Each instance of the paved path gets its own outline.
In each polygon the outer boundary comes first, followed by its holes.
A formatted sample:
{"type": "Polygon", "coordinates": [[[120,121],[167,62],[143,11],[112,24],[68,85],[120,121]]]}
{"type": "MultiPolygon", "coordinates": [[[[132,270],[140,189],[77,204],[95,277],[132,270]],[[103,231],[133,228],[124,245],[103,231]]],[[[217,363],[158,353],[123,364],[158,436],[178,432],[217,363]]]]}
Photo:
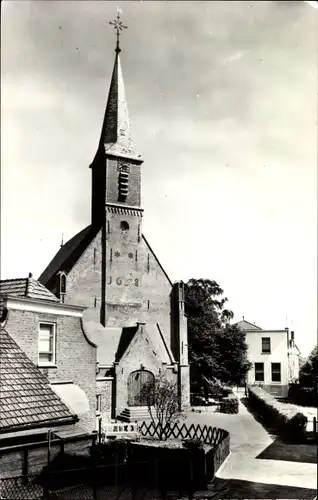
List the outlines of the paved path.
{"type": "Polygon", "coordinates": [[[257,459],[256,457],[274,441],[275,437],[270,435],[259,422],[258,423],[240,400],[240,405],[239,414],[233,415],[206,412],[198,413],[192,412],[187,415],[187,422],[192,423],[199,423],[203,425],[210,425],[226,429],[230,432],[231,453],[217,473],[217,477],[230,479],[238,479],[268,484],[273,484],[315,489],[317,488],[317,464],[276,460],[271,460],[257,459]]]}

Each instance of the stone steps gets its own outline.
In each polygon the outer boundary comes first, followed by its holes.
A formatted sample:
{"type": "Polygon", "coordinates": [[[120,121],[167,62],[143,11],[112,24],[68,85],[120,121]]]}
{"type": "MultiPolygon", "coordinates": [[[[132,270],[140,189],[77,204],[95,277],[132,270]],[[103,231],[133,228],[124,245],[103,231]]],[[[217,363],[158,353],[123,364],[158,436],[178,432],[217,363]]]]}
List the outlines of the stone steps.
{"type": "Polygon", "coordinates": [[[130,407],[126,408],[117,416],[117,420],[119,420],[125,422],[132,422],[148,420],[151,418],[149,412],[148,407],[146,406],[136,406],[134,407],[130,407]]]}

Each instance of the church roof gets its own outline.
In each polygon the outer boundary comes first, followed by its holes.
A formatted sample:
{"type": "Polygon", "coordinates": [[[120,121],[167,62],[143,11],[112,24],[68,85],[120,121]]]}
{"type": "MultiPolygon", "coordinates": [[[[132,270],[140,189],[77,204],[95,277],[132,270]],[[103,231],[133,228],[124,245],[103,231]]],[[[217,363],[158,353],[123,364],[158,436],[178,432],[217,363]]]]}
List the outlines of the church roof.
{"type": "Polygon", "coordinates": [[[111,80],[109,90],[108,98],[102,127],[99,145],[96,155],[98,155],[103,147],[105,153],[125,157],[131,157],[140,160],[140,155],[137,154],[136,147],[132,140],[131,132],[131,128],[128,111],[123,76],[119,52],[121,51],[116,49],[116,56],[111,80]]]}
{"type": "Polygon", "coordinates": [[[51,288],[53,284],[53,280],[58,272],[61,271],[69,272],[96,235],[100,228],[89,225],[74,236],[61,247],[54,257],[40,276],[39,280],[42,284],[51,288]]]}
{"type": "Polygon", "coordinates": [[[64,422],[74,423],[77,419],[76,415],[72,414],[66,406],[54,392],[50,387],[48,380],[44,377],[40,371],[30,360],[5,329],[0,325],[0,405],[1,409],[0,416],[0,432],[51,425],[55,425],[64,422]]]}
{"type": "MultiPolygon", "coordinates": [[[[100,323],[92,322],[84,322],[84,329],[90,340],[97,345],[97,360],[100,366],[110,366],[115,362],[119,362],[122,357],[125,353],[138,330],[138,325],[127,327],[103,327],[100,323]]],[[[164,341],[158,325],[146,323],[146,330],[150,337],[157,354],[161,361],[170,364],[174,362],[173,355],[164,341]]]]}
{"type": "Polygon", "coordinates": [[[49,290],[38,281],[33,278],[30,274],[28,278],[24,278],[1,280],[0,283],[0,317],[2,316],[4,301],[4,297],[7,296],[25,297],[52,301],[59,302],[59,299],[49,290]]]}

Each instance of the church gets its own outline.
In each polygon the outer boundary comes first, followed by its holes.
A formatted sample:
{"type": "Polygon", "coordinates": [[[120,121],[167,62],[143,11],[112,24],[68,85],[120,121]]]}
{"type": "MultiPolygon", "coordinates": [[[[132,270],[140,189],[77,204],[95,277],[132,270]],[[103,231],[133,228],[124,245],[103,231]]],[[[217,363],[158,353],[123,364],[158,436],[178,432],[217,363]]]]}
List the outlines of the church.
{"type": "MultiPolygon", "coordinates": [[[[182,408],[189,406],[189,375],[187,329],[187,322],[184,310],[184,291],[182,282],[172,283],[143,233],[143,220],[144,214],[141,197],[143,160],[134,143],[132,137],[120,58],[119,33],[123,26],[118,16],[113,24],[118,33],[114,64],[103,123],[96,153],[91,165],[91,224],[78,233],[61,247],[39,278],[39,282],[56,296],[62,304],[83,307],[83,329],[89,340],[97,346],[96,412],[105,420],[116,417],[135,421],[145,410],[145,402],[141,400],[140,391],[143,384],[161,373],[177,384],[182,408]]],[[[81,359],[78,366],[79,371],[87,360],[81,359]]]]}

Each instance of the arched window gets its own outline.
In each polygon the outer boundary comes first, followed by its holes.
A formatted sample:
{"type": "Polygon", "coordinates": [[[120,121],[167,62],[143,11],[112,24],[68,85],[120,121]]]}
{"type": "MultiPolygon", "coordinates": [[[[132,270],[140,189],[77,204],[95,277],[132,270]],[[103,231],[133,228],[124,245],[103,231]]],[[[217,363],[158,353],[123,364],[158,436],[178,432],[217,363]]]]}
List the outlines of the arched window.
{"type": "Polygon", "coordinates": [[[64,303],[64,296],[65,296],[67,291],[66,278],[66,273],[64,272],[59,272],[57,275],[57,281],[56,294],[64,303]]]}
{"type": "Polygon", "coordinates": [[[120,226],[120,227],[122,231],[127,231],[129,230],[129,226],[128,222],[124,221],[121,221],[120,226]]]}

